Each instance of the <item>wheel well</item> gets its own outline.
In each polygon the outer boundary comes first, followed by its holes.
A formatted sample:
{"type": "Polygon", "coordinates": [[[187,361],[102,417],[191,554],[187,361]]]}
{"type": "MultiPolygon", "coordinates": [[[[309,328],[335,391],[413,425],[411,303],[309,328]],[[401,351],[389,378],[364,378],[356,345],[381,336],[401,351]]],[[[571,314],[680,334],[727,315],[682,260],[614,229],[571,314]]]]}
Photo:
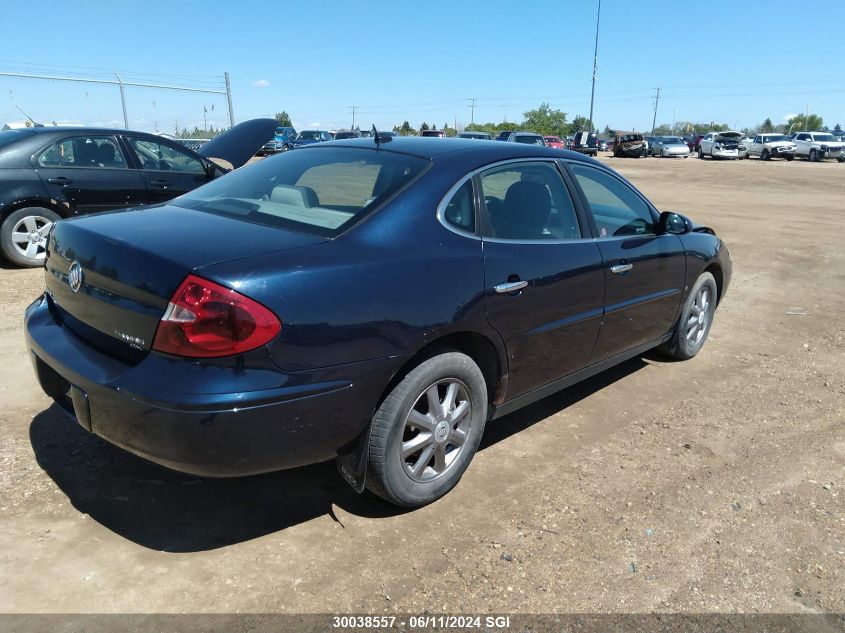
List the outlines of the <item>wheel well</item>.
{"type": "Polygon", "coordinates": [[[0,221],[5,220],[8,215],[21,208],[32,207],[42,207],[53,211],[63,218],[68,218],[71,214],[70,210],[62,205],[52,203],[51,201],[42,199],[29,200],[19,201],[9,205],[0,211],[0,221]]]}
{"type": "Polygon", "coordinates": [[[712,274],[715,280],[717,288],[717,303],[721,299],[723,286],[723,276],[721,267],[715,263],[711,263],[703,272],[708,272],[712,274]]]}
{"type": "Polygon", "coordinates": [[[490,340],[483,335],[473,332],[458,332],[437,339],[429,343],[421,349],[396,372],[379,398],[379,404],[407,374],[425,360],[445,351],[456,351],[466,354],[478,365],[484,377],[488,394],[488,403],[492,403],[500,394],[503,373],[496,348],[490,340]]]}

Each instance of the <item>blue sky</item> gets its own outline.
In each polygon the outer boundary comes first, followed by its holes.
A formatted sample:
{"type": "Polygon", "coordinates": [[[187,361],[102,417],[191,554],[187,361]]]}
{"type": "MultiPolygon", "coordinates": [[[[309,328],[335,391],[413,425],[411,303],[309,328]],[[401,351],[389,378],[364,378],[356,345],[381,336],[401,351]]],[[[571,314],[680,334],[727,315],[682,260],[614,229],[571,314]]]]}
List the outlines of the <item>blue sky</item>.
{"type": "MultiPolygon", "coordinates": [[[[597,0],[499,1],[434,0],[280,1],[192,1],[54,2],[42,0],[35,4],[19,2],[6,5],[0,71],[112,79],[115,67],[124,78],[214,88],[221,88],[223,71],[231,73],[236,121],[287,110],[297,127],[341,128],[350,126],[354,104],[357,124],[388,128],[407,119],[416,128],[421,122],[469,124],[469,98],[476,97],[475,121],[520,120],[523,112],[545,101],[573,116],[588,115],[597,0]]],[[[654,88],[662,87],[657,123],[685,120],[725,122],[734,127],[754,126],[769,116],[776,124],[808,107],[828,124],[845,123],[845,35],[841,0],[769,1],[602,0],[595,120],[599,127],[651,129],[654,88]]],[[[21,120],[17,105],[38,120],[122,126],[121,106],[117,87],[0,77],[0,121],[21,120]]],[[[205,106],[209,124],[226,124],[226,102],[221,96],[127,87],[129,125],[135,129],[172,131],[175,126],[202,126],[205,106]]]]}

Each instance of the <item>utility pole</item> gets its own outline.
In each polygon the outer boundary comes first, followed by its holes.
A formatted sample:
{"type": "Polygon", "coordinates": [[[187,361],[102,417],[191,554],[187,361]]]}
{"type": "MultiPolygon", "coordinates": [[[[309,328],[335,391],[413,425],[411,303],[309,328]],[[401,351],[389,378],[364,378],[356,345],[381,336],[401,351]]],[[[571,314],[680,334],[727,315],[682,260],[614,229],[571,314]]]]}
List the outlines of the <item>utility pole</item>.
{"type": "Polygon", "coordinates": [[[473,125],[474,121],[474,113],[475,103],[477,99],[478,98],[469,98],[471,99],[467,99],[471,102],[470,106],[471,112],[471,121],[470,125],[473,125]]]}
{"type": "Polygon", "coordinates": [[[808,132],[808,127],[810,108],[811,107],[808,103],[808,105],[806,105],[806,112],[804,126],[804,132],[808,132]]]}
{"type": "Polygon", "coordinates": [[[596,27],[596,31],[594,55],[594,60],[592,80],[591,99],[590,112],[589,119],[590,131],[591,133],[594,127],[593,121],[595,85],[597,72],[597,54],[599,31],[601,0],[598,0],[598,6],[596,27]]]}
{"type": "Polygon", "coordinates": [[[351,106],[352,118],[352,124],[350,130],[354,130],[355,128],[355,120],[356,106],[351,106]]]}
{"type": "Polygon", "coordinates": [[[230,127],[233,127],[235,125],[234,120],[231,87],[229,73],[224,71],[225,89],[227,100],[229,119],[230,127]]]}
{"type": "Polygon", "coordinates": [[[652,129],[652,135],[653,137],[656,125],[656,119],[658,108],[660,92],[659,86],[656,90],[656,94],[654,104],[654,113],[652,129]]]}
{"type": "Polygon", "coordinates": [[[129,129],[126,102],[124,85],[120,77],[115,69],[112,69],[115,75],[119,84],[119,87],[121,99],[123,114],[124,124],[124,128],[128,130],[129,129]]]}

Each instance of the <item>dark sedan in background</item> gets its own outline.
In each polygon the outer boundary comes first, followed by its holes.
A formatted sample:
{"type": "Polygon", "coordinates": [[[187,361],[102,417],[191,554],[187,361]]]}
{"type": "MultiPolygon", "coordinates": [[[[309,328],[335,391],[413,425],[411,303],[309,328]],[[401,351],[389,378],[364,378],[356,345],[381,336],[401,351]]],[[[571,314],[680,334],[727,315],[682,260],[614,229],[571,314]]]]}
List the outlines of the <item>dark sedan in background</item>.
{"type": "Polygon", "coordinates": [[[245,163],[271,137],[277,124],[274,119],[255,119],[240,124],[204,144],[196,153],[177,141],[153,134],[123,130],[87,128],[38,127],[0,132],[0,251],[10,262],[23,266],[40,266],[44,262],[47,235],[53,223],[62,218],[111,209],[161,203],[204,184],[245,163]]]}
{"type": "Polygon", "coordinates": [[[286,141],[285,145],[287,149],[295,149],[316,143],[324,142],[333,140],[332,136],[328,131],[320,130],[303,130],[294,137],[286,141]]]}
{"type": "Polygon", "coordinates": [[[107,213],[58,222],[50,235],[45,265],[46,292],[25,310],[27,344],[42,389],[86,429],[136,454],[178,470],[209,476],[245,475],[337,458],[340,472],[358,492],[366,488],[399,506],[421,506],[442,496],[458,482],[478,448],[486,423],[656,346],[674,358],[689,359],[701,349],[732,274],[726,247],[711,229],[695,226],[679,213],[660,212],[626,180],[601,163],[577,153],[526,144],[377,136],[316,145],[265,159],[158,207],[107,213]]]}

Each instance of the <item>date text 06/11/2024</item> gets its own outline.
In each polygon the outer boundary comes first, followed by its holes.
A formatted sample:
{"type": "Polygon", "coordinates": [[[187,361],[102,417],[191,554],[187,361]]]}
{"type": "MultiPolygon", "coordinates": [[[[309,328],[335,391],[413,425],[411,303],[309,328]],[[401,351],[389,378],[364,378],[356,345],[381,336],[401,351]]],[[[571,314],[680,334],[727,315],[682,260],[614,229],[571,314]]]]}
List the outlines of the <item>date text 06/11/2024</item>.
{"type": "Polygon", "coordinates": [[[468,629],[508,629],[510,625],[510,616],[442,615],[414,615],[401,618],[394,616],[366,616],[362,615],[332,616],[332,627],[336,629],[391,629],[397,626],[413,629],[445,628],[468,629]]]}

